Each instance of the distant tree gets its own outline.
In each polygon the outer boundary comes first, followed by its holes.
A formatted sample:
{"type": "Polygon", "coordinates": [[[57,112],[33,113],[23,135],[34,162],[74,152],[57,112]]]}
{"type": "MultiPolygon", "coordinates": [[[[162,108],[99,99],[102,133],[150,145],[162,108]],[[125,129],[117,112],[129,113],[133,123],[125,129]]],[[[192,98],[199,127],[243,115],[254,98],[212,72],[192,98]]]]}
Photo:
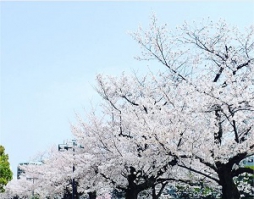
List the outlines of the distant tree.
{"type": "Polygon", "coordinates": [[[12,175],[13,175],[11,170],[10,169],[9,158],[7,154],[5,154],[5,149],[1,144],[0,147],[0,192],[4,192],[5,191],[4,187],[8,182],[9,181],[12,179],[12,175]]]}

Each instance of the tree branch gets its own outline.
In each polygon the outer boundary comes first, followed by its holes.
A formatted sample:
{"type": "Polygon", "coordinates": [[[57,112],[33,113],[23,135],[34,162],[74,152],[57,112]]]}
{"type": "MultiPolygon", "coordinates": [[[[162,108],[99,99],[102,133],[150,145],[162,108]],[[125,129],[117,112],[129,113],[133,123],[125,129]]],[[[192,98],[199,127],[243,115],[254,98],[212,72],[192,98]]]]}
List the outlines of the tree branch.
{"type": "Polygon", "coordinates": [[[195,173],[199,174],[208,178],[215,181],[215,182],[219,183],[219,180],[213,177],[209,176],[209,175],[202,172],[196,170],[190,167],[188,167],[184,165],[179,165],[178,163],[178,166],[189,170],[194,172],[195,173]]]}
{"type": "Polygon", "coordinates": [[[140,105],[130,100],[124,95],[120,96],[126,100],[126,101],[135,106],[136,106],[140,105]]]}
{"type": "Polygon", "coordinates": [[[236,70],[234,72],[233,70],[233,75],[235,75],[237,71],[244,67],[244,66],[248,66],[251,61],[252,60],[248,60],[247,62],[237,66],[236,70]]]}
{"type": "Polygon", "coordinates": [[[224,69],[225,68],[223,68],[221,66],[219,71],[216,75],[213,81],[213,82],[217,82],[224,69]]]}

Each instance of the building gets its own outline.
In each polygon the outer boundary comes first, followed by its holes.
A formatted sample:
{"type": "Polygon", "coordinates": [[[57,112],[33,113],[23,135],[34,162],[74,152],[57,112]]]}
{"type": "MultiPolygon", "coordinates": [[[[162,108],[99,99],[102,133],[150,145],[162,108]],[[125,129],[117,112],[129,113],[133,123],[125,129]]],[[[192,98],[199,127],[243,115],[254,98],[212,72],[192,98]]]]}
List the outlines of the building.
{"type": "Polygon", "coordinates": [[[253,167],[254,170],[254,155],[253,155],[251,156],[247,158],[246,158],[240,162],[240,165],[244,167],[253,167]]]}
{"type": "Polygon", "coordinates": [[[18,167],[17,168],[17,179],[20,179],[21,174],[25,172],[21,169],[21,166],[28,165],[41,165],[44,163],[39,161],[37,162],[29,162],[19,163],[18,167]]]}

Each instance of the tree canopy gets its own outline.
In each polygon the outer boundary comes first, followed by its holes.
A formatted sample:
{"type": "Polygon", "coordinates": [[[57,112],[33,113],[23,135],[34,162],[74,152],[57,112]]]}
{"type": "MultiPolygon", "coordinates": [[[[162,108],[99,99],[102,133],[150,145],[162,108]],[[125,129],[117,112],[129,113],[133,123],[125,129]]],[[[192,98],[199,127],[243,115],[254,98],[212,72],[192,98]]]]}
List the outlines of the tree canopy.
{"type": "Polygon", "coordinates": [[[152,199],[158,199],[161,195],[166,186],[199,188],[203,194],[210,190],[214,190],[221,195],[223,199],[238,199],[245,194],[253,195],[253,185],[248,184],[247,189],[241,189],[247,182],[239,180],[244,176],[253,175],[253,169],[241,167],[241,161],[254,155],[254,70],[253,66],[254,34],[254,27],[250,26],[245,31],[241,31],[221,20],[217,22],[209,21],[191,24],[186,23],[176,28],[169,29],[166,24],[159,25],[156,18],[152,17],[149,29],[140,28],[131,35],[141,47],[142,53],[138,60],[151,61],[152,66],[158,67],[158,71],[139,76],[135,74],[132,76],[123,74],[117,77],[101,75],[97,76],[97,90],[102,98],[100,113],[93,110],[88,114],[86,119],[78,118],[77,124],[72,124],[72,132],[81,147],[73,146],[72,150],[67,150],[60,153],[55,149],[50,151],[43,165],[37,166],[31,165],[24,167],[25,173],[19,182],[13,182],[9,187],[10,192],[16,189],[20,195],[29,195],[32,191],[44,197],[56,194],[62,196],[66,193],[73,191],[71,183],[74,178],[77,188],[77,194],[87,194],[91,197],[95,197],[95,193],[100,194],[117,191],[123,192],[126,199],[136,199],[147,191],[152,199]],[[32,176],[36,179],[29,187],[26,180],[27,176],[32,176]]]}
{"type": "Polygon", "coordinates": [[[7,154],[5,154],[5,149],[1,144],[0,146],[0,192],[4,192],[4,187],[8,182],[9,181],[12,179],[12,171],[10,169],[9,158],[7,154]]]}

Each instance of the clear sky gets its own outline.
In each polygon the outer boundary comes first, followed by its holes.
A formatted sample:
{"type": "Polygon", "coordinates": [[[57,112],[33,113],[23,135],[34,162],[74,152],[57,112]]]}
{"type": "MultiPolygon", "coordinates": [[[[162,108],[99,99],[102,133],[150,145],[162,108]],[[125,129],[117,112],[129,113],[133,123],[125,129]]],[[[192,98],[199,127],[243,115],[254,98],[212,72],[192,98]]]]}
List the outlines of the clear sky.
{"type": "Polygon", "coordinates": [[[173,26],[180,25],[185,21],[200,20],[209,16],[213,21],[222,18],[231,24],[243,27],[254,23],[254,1],[217,1],[211,2],[203,1],[133,2],[83,2],[0,2],[1,11],[1,115],[0,144],[4,145],[9,156],[12,169],[15,175],[18,163],[28,161],[38,152],[44,150],[54,144],[62,143],[64,139],[71,138],[70,123],[75,123],[75,113],[83,114],[84,109],[89,110],[91,102],[98,102],[99,98],[93,88],[96,74],[100,73],[114,75],[119,75],[121,71],[146,70],[147,63],[136,61],[133,57],[139,53],[139,47],[128,34],[128,31],[135,31],[139,25],[148,26],[150,15],[155,12],[160,22],[173,26]]]}

